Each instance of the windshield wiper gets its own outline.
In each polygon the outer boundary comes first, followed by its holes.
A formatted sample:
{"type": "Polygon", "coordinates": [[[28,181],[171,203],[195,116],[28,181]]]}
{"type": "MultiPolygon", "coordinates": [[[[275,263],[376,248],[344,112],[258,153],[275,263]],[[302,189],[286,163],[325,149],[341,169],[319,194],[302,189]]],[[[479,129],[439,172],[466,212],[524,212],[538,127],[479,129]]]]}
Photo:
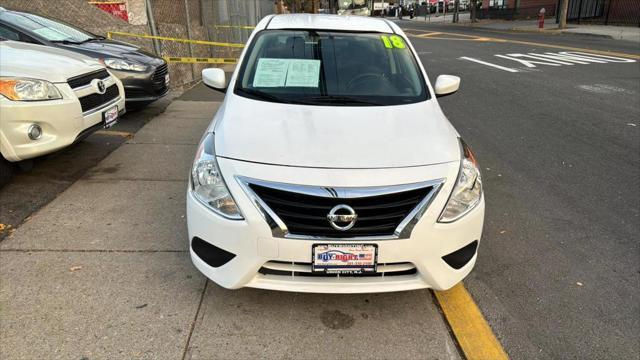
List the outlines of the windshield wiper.
{"type": "Polygon", "coordinates": [[[79,42],[67,40],[53,40],[50,42],[54,43],[71,44],[80,44],[83,42],[79,42]]]}
{"type": "Polygon", "coordinates": [[[282,103],[299,103],[294,100],[286,99],[273,95],[258,90],[243,88],[237,88],[238,91],[250,96],[258,99],[265,100],[282,103]]]}
{"type": "Polygon", "coordinates": [[[311,103],[325,103],[348,104],[355,104],[376,106],[380,106],[384,105],[373,101],[360,99],[348,96],[328,95],[324,96],[319,96],[305,97],[298,99],[300,102],[311,103]]]}
{"type": "Polygon", "coordinates": [[[102,36],[95,36],[82,41],[79,43],[84,43],[88,42],[95,41],[105,40],[106,38],[102,36]]]}

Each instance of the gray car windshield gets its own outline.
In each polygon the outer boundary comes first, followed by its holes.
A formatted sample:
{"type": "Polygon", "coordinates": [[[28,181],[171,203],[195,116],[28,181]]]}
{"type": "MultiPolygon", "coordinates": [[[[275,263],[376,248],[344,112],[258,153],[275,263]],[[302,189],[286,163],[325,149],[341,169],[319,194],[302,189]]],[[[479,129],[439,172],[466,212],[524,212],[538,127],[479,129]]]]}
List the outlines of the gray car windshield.
{"type": "Polygon", "coordinates": [[[32,33],[52,42],[68,42],[81,43],[95,38],[94,35],[63,23],[52,20],[32,14],[7,12],[0,12],[0,19],[18,28],[32,33]]]}
{"type": "Polygon", "coordinates": [[[235,94],[264,101],[317,105],[370,106],[409,104],[426,100],[430,97],[424,80],[415,58],[403,38],[396,34],[339,32],[304,30],[266,30],[257,34],[244,58],[235,87],[235,94]]]}

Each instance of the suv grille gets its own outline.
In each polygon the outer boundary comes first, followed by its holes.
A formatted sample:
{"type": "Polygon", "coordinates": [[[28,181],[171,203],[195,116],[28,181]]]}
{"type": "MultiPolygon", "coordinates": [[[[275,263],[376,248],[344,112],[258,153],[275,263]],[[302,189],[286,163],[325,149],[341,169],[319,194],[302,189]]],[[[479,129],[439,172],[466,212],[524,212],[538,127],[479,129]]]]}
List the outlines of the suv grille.
{"type": "Polygon", "coordinates": [[[90,84],[93,79],[105,79],[110,76],[108,72],[104,69],[100,70],[74,77],[67,80],[69,86],[73,89],[84,86],[90,84]]]}
{"type": "Polygon", "coordinates": [[[166,90],[167,86],[165,82],[165,76],[168,72],[168,67],[166,63],[164,63],[158,67],[154,73],[153,78],[153,87],[156,93],[159,94],[164,93],[166,90]]]}
{"type": "Polygon", "coordinates": [[[114,85],[109,86],[104,94],[100,94],[96,93],[92,94],[79,98],[83,113],[88,111],[99,107],[118,97],[119,93],[118,87],[114,83],[114,85]]]}
{"type": "MultiPolygon", "coordinates": [[[[343,238],[377,236],[393,236],[402,221],[417,207],[419,203],[432,193],[436,185],[417,188],[403,191],[371,196],[351,197],[326,197],[288,191],[250,183],[250,188],[284,223],[291,235],[337,238],[343,238]],[[332,208],[341,204],[351,206],[357,215],[357,219],[353,227],[345,231],[334,229],[327,220],[327,216],[332,208]]],[[[339,192],[333,189],[326,189],[337,194],[339,192]]]]}

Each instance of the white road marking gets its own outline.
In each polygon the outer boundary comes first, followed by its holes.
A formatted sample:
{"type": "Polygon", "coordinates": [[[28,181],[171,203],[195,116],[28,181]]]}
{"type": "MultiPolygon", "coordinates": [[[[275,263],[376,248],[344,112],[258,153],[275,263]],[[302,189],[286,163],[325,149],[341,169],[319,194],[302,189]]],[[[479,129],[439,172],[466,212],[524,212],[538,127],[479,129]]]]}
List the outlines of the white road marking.
{"type": "Polygon", "coordinates": [[[546,52],[545,54],[533,53],[529,53],[537,56],[546,58],[570,62],[578,64],[583,64],[585,65],[591,63],[605,63],[608,61],[604,60],[570,54],[566,52],[553,53],[551,52],[546,52]]]}
{"type": "Polygon", "coordinates": [[[625,63],[634,63],[637,61],[633,59],[632,59],[617,57],[608,55],[594,54],[582,52],[578,52],[574,51],[575,52],[560,52],[560,54],[567,54],[576,55],[582,57],[599,59],[604,60],[608,62],[625,63]]]}
{"type": "Polygon", "coordinates": [[[633,94],[633,91],[628,90],[624,88],[614,86],[605,84],[595,84],[591,85],[578,85],[577,88],[584,91],[600,94],[623,93],[633,94]]]}
{"type": "Polygon", "coordinates": [[[525,68],[520,68],[516,69],[495,64],[474,58],[468,57],[461,57],[458,59],[467,60],[495,68],[509,72],[517,72],[540,71],[536,65],[560,66],[564,65],[571,66],[577,64],[588,65],[592,63],[602,64],[607,63],[633,63],[637,62],[636,60],[607,55],[587,53],[576,51],[563,51],[556,53],[549,52],[543,53],[530,53],[526,54],[518,53],[513,53],[504,55],[496,54],[494,56],[509,60],[515,61],[525,66],[525,68]]]}
{"type": "Polygon", "coordinates": [[[516,73],[520,71],[518,70],[498,65],[487,62],[473,58],[467,57],[460,57],[459,59],[467,60],[492,67],[509,72],[516,73]]]}
{"type": "Polygon", "coordinates": [[[523,54],[519,54],[515,53],[517,54],[499,55],[494,55],[497,57],[515,61],[520,63],[525,66],[531,68],[535,68],[536,66],[534,64],[553,66],[560,66],[563,64],[559,64],[554,62],[548,62],[533,60],[525,60],[517,58],[519,57],[530,57],[530,56],[523,54]]]}

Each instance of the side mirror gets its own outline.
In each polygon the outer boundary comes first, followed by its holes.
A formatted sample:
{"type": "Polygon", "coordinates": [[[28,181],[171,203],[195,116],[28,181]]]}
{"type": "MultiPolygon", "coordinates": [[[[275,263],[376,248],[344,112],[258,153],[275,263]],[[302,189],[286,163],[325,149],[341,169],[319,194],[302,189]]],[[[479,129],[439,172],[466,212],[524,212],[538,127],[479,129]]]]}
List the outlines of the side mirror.
{"type": "Polygon", "coordinates": [[[434,90],[437,97],[441,97],[455,93],[459,88],[461,80],[460,77],[451,75],[441,75],[437,77],[434,90]]]}
{"type": "Polygon", "coordinates": [[[222,69],[218,68],[207,68],[202,70],[202,78],[204,85],[212,89],[223,92],[226,92],[227,86],[225,73],[222,69]]]}

